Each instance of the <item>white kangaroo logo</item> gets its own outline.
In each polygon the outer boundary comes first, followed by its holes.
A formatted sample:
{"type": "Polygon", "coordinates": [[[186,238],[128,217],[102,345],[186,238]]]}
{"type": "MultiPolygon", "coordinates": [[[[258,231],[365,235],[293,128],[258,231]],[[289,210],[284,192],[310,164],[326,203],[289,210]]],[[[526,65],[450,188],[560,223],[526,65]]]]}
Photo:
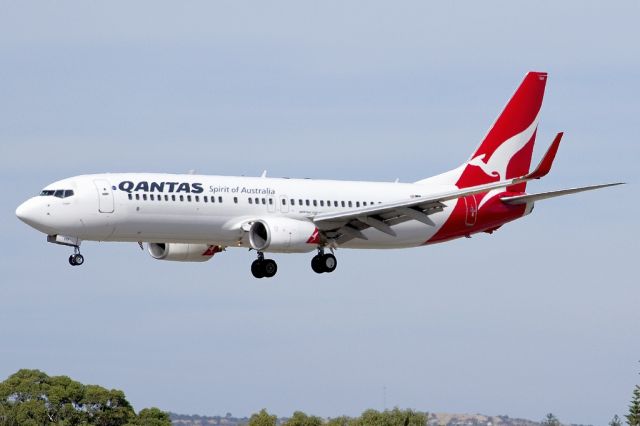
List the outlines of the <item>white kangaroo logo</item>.
{"type": "Polygon", "coordinates": [[[514,155],[522,149],[531,138],[537,127],[538,117],[536,117],[527,129],[503,142],[490,156],[489,159],[485,161],[486,154],[477,155],[466,164],[480,167],[487,176],[497,177],[501,180],[505,180],[507,167],[514,155]]]}

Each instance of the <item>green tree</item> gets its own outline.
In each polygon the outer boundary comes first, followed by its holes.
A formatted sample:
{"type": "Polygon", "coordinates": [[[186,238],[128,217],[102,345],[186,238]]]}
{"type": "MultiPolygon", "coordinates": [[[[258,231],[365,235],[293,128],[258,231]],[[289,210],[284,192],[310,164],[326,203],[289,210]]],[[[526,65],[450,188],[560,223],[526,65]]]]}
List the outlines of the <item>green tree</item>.
{"type": "Polygon", "coordinates": [[[124,425],[167,426],[171,424],[168,415],[157,409],[143,409],[137,417],[122,391],[106,389],[96,385],[84,385],[65,376],[49,376],[38,370],[30,370],[22,369],[0,383],[0,425],[5,426],[40,426],[46,424],[54,424],[68,426],[82,425],[91,426],[120,426],[124,425]]]}
{"type": "Polygon", "coordinates": [[[277,420],[277,415],[271,415],[265,410],[267,409],[263,409],[258,413],[254,413],[250,418],[247,426],[276,426],[277,420]]]}
{"type": "Polygon", "coordinates": [[[547,426],[561,426],[561,424],[559,420],[552,413],[548,413],[545,417],[541,424],[547,426]]]}
{"type": "Polygon", "coordinates": [[[618,415],[614,415],[614,416],[608,424],[610,426],[622,426],[622,421],[619,417],[618,415]]]}
{"type": "Polygon", "coordinates": [[[626,415],[627,422],[629,426],[640,426],[640,386],[636,385],[631,402],[629,409],[629,414],[626,415]]]}
{"type": "Polygon", "coordinates": [[[160,410],[161,409],[155,408],[147,408],[140,411],[135,420],[127,424],[127,426],[171,426],[171,422],[169,414],[160,410]]]}
{"type": "Polygon", "coordinates": [[[309,416],[301,411],[297,411],[293,413],[292,417],[285,422],[283,426],[322,426],[323,421],[320,417],[314,416],[309,416]]]}
{"type": "Polygon", "coordinates": [[[327,421],[325,426],[347,426],[350,424],[351,420],[349,417],[345,416],[341,416],[334,418],[330,419],[327,421]]]}
{"type": "Polygon", "coordinates": [[[371,409],[367,410],[358,418],[353,419],[349,422],[349,426],[425,426],[427,421],[427,417],[426,413],[415,412],[412,410],[401,410],[397,407],[392,410],[386,410],[382,412],[371,409]]]}

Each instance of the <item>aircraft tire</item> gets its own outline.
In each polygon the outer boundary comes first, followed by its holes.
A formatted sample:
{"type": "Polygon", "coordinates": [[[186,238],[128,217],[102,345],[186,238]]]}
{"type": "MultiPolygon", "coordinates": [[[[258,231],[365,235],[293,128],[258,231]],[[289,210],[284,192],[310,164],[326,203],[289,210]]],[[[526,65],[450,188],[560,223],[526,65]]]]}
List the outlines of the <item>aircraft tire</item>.
{"type": "Polygon", "coordinates": [[[262,268],[264,275],[264,277],[269,278],[273,277],[277,272],[277,264],[274,260],[270,259],[265,259],[262,263],[262,268]]]}
{"type": "Polygon", "coordinates": [[[324,272],[329,273],[333,272],[336,269],[337,265],[337,260],[335,256],[332,254],[328,253],[323,255],[321,259],[322,265],[324,272]]]}
{"type": "Polygon", "coordinates": [[[75,260],[74,259],[74,255],[70,255],[68,260],[70,265],[72,266],[76,266],[75,260]]]}
{"type": "Polygon", "coordinates": [[[74,266],[79,266],[83,264],[84,262],[84,258],[80,253],[73,255],[74,266]]]}
{"type": "Polygon", "coordinates": [[[320,274],[326,271],[323,265],[323,260],[321,255],[317,255],[312,258],[311,262],[311,266],[313,271],[319,274],[320,274]]]}
{"type": "Polygon", "coordinates": [[[265,271],[263,265],[263,261],[257,259],[252,262],[251,267],[251,271],[254,277],[259,279],[265,277],[265,271]]]}

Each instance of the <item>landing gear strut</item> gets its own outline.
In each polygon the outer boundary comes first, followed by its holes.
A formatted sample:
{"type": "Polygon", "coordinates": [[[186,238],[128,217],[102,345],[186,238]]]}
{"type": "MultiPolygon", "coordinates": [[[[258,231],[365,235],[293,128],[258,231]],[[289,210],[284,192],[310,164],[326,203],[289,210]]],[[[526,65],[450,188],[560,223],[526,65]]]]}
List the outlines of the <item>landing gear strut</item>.
{"type": "Polygon", "coordinates": [[[337,265],[337,259],[333,254],[329,253],[325,254],[323,248],[318,248],[318,254],[312,258],[311,262],[311,266],[314,272],[319,273],[328,273],[332,272],[336,269],[337,265]]]}
{"type": "Polygon", "coordinates": [[[84,258],[80,253],[80,251],[78,246],[74,246],[74,254],[70,255],[68,260],[70,265],[75,266],[79,266],[83,264],[84,262],[84,258]]]}
{"type": "Polygon", "coordinates": [[[274,260],[270,259],[265,259],[263,252],[258,252],[258,257],[251,265],[251,272],[255,278],[271,278],[276,274],[277,270],[277,264],[274,260]]]}

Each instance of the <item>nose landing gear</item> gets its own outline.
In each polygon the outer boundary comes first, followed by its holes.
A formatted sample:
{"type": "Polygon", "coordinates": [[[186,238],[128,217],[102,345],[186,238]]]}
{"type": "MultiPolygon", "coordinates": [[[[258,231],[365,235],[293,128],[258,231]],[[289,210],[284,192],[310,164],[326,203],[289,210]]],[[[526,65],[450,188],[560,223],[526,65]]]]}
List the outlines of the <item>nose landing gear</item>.
{"type": "Polygon", "coordinates": [[[333,254],[329,253],[324,254],[324,249],[320,248],[317,255],[312,258],[311,262],[311,266],[314,272],[319,273],[328,273],[332,272],[336,269],[337,265],[337,259],[333,254]]]}
{"type": "Polygon", "coordinates": [[[68,260],[70,265],[75,266],[79,266],[83,264],[84,263],[84,259],[83,255],[80,254],[79,248],[78,246],[74,246],[74,254],[70,255],[68,260]]]}
{"type": "Polygon", "coordinates": [[[265,259],[263,252],[258,252],[258,257],[251,265],[251,272],[255,278],[271,278],[276,274],[277,270],[277,264],[274,260],[270,259],[265,259]]]}

